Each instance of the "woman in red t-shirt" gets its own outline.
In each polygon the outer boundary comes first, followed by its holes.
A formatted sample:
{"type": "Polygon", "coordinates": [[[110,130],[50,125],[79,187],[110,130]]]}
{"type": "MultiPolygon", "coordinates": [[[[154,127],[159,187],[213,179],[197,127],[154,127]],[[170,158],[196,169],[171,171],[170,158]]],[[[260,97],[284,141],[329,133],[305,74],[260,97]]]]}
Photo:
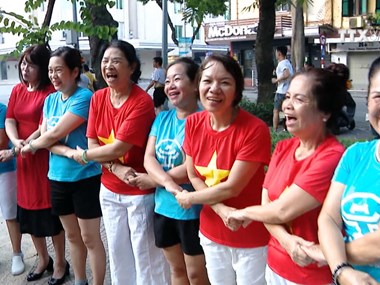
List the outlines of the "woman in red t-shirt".
{"type": "Polygon", "coordinates": [[[56,256],[53,275],[49,282],[59,279],[67,272],[66,267],[64,243],[64,232],[58,216],[51,214],[50,187],[47,176],[49,159],[49,151],[45,149],[40,149],[33,154],[19,155],[21,148],[39,136],[39,125],[42,121],[42,111],[45,98],[56,90],[51,84],[48,75],[48,65],[50,57],[50,52],[45,45],[34,45],[25,50],[19,61],[19,75],[21,82],[13,88],[8,105],[5,125],[7,134],[15,148],[17,159],[17,198],[18,210],[17,217],[20,223],[21,233],[30,233],[39,259],[35,269],[28,274],[27,281],[32,281],[40,279],[45,271],[53,271],[53,260],[49,257],[45,237],[52,236],[56,256]]]}
{"type": "Polygon", "coordinates": [[[228,223],[242,221],[244,227],[252,221],[263,221],[272,236],[268,245],[268,264],[266,272],[266,279],[269,284],[292,284],[319,285],[332,283],[331,273],[327,266],[321,266],[306,253],[302,248],[318,243],[318,234],[317,219],[328,190],[333,173],[344,150],[343,146],[330,133],[329,128],[334,126],[334,122],[342,107],[345,89],[338,77],[329,71],[315,68],[298,74],[292,80],[282,107],[286,118],[287,129],[294,137],[278,143],[272,157],[263,185],[262,206],[253,206],[231,212],[228,218],[228,223]]]}

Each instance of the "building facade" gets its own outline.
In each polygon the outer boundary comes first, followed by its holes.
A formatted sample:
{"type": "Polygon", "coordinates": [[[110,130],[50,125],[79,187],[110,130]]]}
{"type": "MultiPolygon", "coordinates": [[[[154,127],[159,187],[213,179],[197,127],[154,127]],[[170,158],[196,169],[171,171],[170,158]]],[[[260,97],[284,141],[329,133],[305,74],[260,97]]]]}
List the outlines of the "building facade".
{"type": "MultiPolygon", "coordinates": [[[[142,74],[142,78],[150,78],[152,70],[152,61],[153,57],[161,55],[162,43],[162,9],[153,1],[145,5],[136,0],[116,0],[114,6],[109,10],[115,21],[119,23],[118,32],[118,38],[129,42],[134,45],[141,61],[142,74]]],[[[192,37],[194,29],[190,24],[183,23],[182,18],[183,5],[168,1],[168,13],[174,25],[177,38],[184,37],[192,37]]],[[[203,25],[192,46],[192,56],[202,61],[208,51],[219,52],[227,52],[228,47],[220,45],[208,46],[204,40],[204,31],[203,25]]],[[[7,58],[0,61],[0,84],[6,82],[14,82],[18,81],[17,58],[7,58]]],[[[1,5],[0,10],[19,13],[26,17],[36,17],[41,25],[46,12],[46,3],[44,3],[37,9],[30,14],[26,14],[20,7],[20,3],[16,1],[3,1],[1,5]]],[[[65,0],[58,0],[55,4],[51,24],[65,20],[73,21],[73,5],[71,1],[65,0]]],[[[57,31],[53,33],[51,41],[49,43],[53,50],[57,47],[73,43],[75,35],[70,31],[57,31]]],[[[14,50],[15,44],[18,41],[19,37],[9,34],[0,34],[0,56],[7,54],[14,50]]],[[[82,34],[78,34],[79,48],[81,50],[86,62],[91,66],[89,51],[89,47],[88,38],[82,34]]],[[[177,56],[179,52],[177,47],[171,39],[171,31],[168,27],[168,45],[169,55],[177,56]]],[[[205,21],[215,21],[224,19],[224,17],[207,17],[205,21]]],[[[76,18],[80,21],[78,8],[76,18]]]]}

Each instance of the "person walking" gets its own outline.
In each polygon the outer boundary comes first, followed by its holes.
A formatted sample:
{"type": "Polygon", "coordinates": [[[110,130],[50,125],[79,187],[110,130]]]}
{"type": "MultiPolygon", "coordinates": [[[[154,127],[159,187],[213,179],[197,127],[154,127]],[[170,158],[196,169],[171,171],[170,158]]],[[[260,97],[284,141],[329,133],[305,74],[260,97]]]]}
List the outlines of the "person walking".
{"type": "Polygon", "coordinates": [[[27,281],[34,281],[40,279],[45,271],[54,272],[49,282],[60,278],[65,274],[67,263],[65,259],[65,240],[63,228],[58,216],[51,213],[51,189],[47,177],[48,170],[49,152],[44,149],[39,150],[32,154],[28,154],[23,157],[19,154],[20,150],[40,134],[39,126],[41,119],[43,105],[46,97],[55,90],[48,77],[48,67],[50,52],[45,45],[33,45],[25,50],[21,56],[18,64],[20,81],[12,90],[9,100],[5,123],[7,135],[14,146],[17,157],[17,203],[18,207],[17,218],[20,224],[20,233],[29,233],[37,252],[38,258],[38,265],[27,276],[27,281]],[[55,253],[55,263],[48,253],[46,242],[48,236],[52,237],[55,253]]]}
{"type": "Polygon", "coordinates": [[[3,217],[6,221],[7,228],[13,251],[13,254],[11,266],[11,271],[12,275],[19,275],[23,273],[25,269],[25,265],[23,259],[23,254],[21,250],[21,235],[19,225],[17,221],[17,191],[16,168],[15,160],[16,152],[14,147],[12,147],[6,134],[5,127],[6,105],[0,103],[0,208],[3,217]]]}
{"type": "MultiPolygon", "coordinates": [[[[52,191],[52,210],[54,214],[59,215],[70,245],[70,251],[75,277],[75,285],[88,285],[86,277],[86,258],[88,252],[94,285],[102,285],[104,282],[106,266],[106,257],[103,243],[100,234],[100,225],[101,211],[99,199],[101,166],[97,163],[91,162],[83,166],[83,167],[71,158],[78,145],[82,149],[89,147],[86,136],[87,120],[92,92],[85,88],[78,87],[78,82],[81,69],[81,56],[78,50],[68,47],[60,47],[51,54],[49,65],[49,77],[57,92],[50,94],[45,101],[43,111],[42,132],[39,137],[31,141],[20,150],[22,155],[44,148],[49,148],[50,152],[49,171],[48,176],[52,191]]],[[[66,274],[55,282],[55,284],[63,284],[66,274]]]]}
{"type": "Polygon", "coordinates": [[[287,46],[280,46],[276,48],[275,56],[278,62],[275,72],[276,72],[276,78],[272,78],[272,83],[277,85],[277,87],[274,99],[273,120],[273,131],[278,131],[279,121],[279,114],[282,109],[282,104],[285,98],[285,95],[289,87],[290,81],[294,73],[292,65],[286,57],[287,51],[287,46]]]}
{"type": "Polygon", "coordinates": [[[152,74],[151,82],[150,83],[147,87],[145,91],[147,92],[153,87],[154,87],[153,98],[155,110],[156,114],[157,114],[164,109],[164,105],[166,100],[166,97],[164,89],[164,85],[166,76],[165,75],[165,71],[162,67],[162,63],[163,61],[162,57],[154,57],[153,60],[153,64],[154,70],[152,74]]]}

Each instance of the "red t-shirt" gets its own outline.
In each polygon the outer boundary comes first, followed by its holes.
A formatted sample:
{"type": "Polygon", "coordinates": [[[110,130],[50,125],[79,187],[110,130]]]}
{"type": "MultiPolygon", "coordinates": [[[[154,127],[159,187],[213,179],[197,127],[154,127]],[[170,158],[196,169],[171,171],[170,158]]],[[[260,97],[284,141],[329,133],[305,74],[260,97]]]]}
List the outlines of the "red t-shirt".
{"type": "MultiPolygon", "coordinates": [[[[231,198],[222,202],[226,205],[240,209],[248,206],[261,204],[261,199],[262,185],[264,178],[264,166],[268,164],[270,159],[270,147],[271,149],[270,137],[268,128],[264,122],[243,110],[239,109],[238,114],[234,122],[226,129],[220,132],[214,131],[210,125],[210,115],[205,111],[193,114],[187,118],[185,130],[185,134],[184,149],[187,155],[191,156],[194,164],[194,169],[198,177],[205,181],[208,186],[212,186],[224,181],[228,178],[228,174],[236,160],[262,163],[262,164],[246,186],[237,197],[231,198]],[[207,179],[201,174],[206,172],[213,173],[212,179],[207,179]]],[[[238,231],[234,232],[228,229],[224,224],[222,220],[208,205],[204,205],[201,212],[200,219],[200,231],[209,239],[219,244],[239,248],[247,248],[258,247],[267,245],[269,235],[262,223],[258,222],[253,222],[246,228],[241,227],[238,231]]]]}
{"type": "MultiPolygon", "coordinates": [[[[51,207],[50,194],[50,187],[47,176],[49,164],[49,151],[45,149],[40,149],[34,154],[28,154],[23,158],[21,155],[17,156],[17,202],[19,206],[25,209],[32,210],[46,209],[51,207]]],[[[49,94],[55,92],[53,85],[48,85],[45,89],[29,92],[26,85],[20,83],[15,86],[12,91],[10,97],[7,110],[6,118],[13,119],[17,122],[17,128],[19,139],[27,139],[32,133],[38,129],[39,125],[42,121],[42,111],[45,99],[49,94]]]]}
{"type": "MultiPolygon", "coordinates": [[[[282,141],[278,143],[271,160],[265,179],[263,187],[268,190],[269,199],[273,201],[280,197],[283,192],[294,183],[322,204],[327,194],[334,171],[344,151],[344,147],[332,136],[328,136],[322,144],[318,146],[314,153],[305,159],[297,161],[295,158],[295,152],[300,143],[299,138],[294,138],[282,141]]],[[[305,267],[301,267],[294,263],[286,251],[281,246],[275,238],[271,237],[268,247],[268,264],[273,271],[284,278],[292,282],[299,284],[328,284],[332,283],[330,270],[327,266],[319,267],[316,263],[305,267]]],[[[289,232],[306,240],[319,244],[317,232],[318,230],[317,221],[321,206],[298,217],[286,225],[289,232]]]]}
{"type": "MultiPolygon", "coordinates": [[[[110,99],[110,88],[105,88],[95,92],[92,98],[90,107],[87,131],[87,137],[98,140],[100,146],[111,143],[116,139],[134,145],[124,156],[119,158],[119,162],[133,168],[138,172],[146,172],[143,166],[144,154],[147,140],[151,125],[155,116],[153,102],[150,96],[138,86],[134,84],[131,90],[130,95],[121,107],[117,109],[112,106],[110,99]]],[[[118,194],[139,195],[152,193],[154,189],[143,191],[135,187],[130,186],[119,179],[113,174],[103,167],[102,183],[110,190],[118,194]]]]}

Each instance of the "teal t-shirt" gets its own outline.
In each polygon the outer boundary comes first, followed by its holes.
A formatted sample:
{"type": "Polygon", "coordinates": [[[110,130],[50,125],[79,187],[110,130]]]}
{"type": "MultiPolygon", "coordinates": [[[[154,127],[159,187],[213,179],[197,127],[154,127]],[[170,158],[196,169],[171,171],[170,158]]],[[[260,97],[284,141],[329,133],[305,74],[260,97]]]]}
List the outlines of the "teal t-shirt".
{"type": "MultiPolygon", "coordinates": [[[[149,136],[153,136],[156,137],[156,158],[159,162],[165,171],[169,170],[184,163],[185,159],[185,154],[182,148],[185,134],[185,120],[181,120],[177,118],[175,109],[171,109],[173,110],[160,112],[153,123],[149,136]]],[[[164,188],[158,187],[155,193],[155,212],[167,217],[179,220],[184,220],[199,219],[199,214],[201,209],[201,205],[194,205],[188,209],[183,209],[178,203],[174,196],[164,188]]],[[[188,191],[194,191],[193,186],[189,183],[180,185],[184,189],[188,191]]]]}
{"type": "MultiPolygon", "coordinates": [[[[49,130],[56,126],[63,116],[68,112],[83,118],[85,122],[75,129],[64,138],[60,140],[60,143],[74,149],[78,146],[83,149],[88,149],[88,143],[86,135],[87,124],[90,102],[92,96],[92,92],[85,88],[78,87],[74,94],[65,100],[62,100],[62,95],[60,91],[50,94],[45,100],[43,111],[43,115],[47,122],[47,130],[49,130]]],[[[101,165],[95,162],[90,162],[86,165],[82,165],[72,159],[63,156],[50,153],[48,178],[52,180],[66,182],[72,182],[95,176],[101,174],[101,165]]]]}
{"type": "MultiPolygon", "coordinates": [[[[8,172],[15,171],[16,169],[16,163],[15,159],[13,159],[8,161],[0,163],[0,174],[8,172]]],[[[5,129],[5,124],[6,112],[7,108],[4,104],[0,103],[0,129],[6,130],[5,129]]],[[[11,147],[11,143],[9,143],[8,146],[9,150],[11,147]]]]}
{"type": "MultiPolygon", "coordinates": [[[[341,205],[341,213],[343,221],[343,227],[346,237],[347,242],[360,238],[364,235],[378,230],[380,219],[380,162],[375,153],[380,146],[380,140],[372,140],[374,141],[357,143],[347,149],[337,167],[332,181],[340,182],[346,186],[342,196],[341,205]]],[[[380,262],[366,265],[354,265],[355,268],[368,274],[380,283],[380,262]]]]}

